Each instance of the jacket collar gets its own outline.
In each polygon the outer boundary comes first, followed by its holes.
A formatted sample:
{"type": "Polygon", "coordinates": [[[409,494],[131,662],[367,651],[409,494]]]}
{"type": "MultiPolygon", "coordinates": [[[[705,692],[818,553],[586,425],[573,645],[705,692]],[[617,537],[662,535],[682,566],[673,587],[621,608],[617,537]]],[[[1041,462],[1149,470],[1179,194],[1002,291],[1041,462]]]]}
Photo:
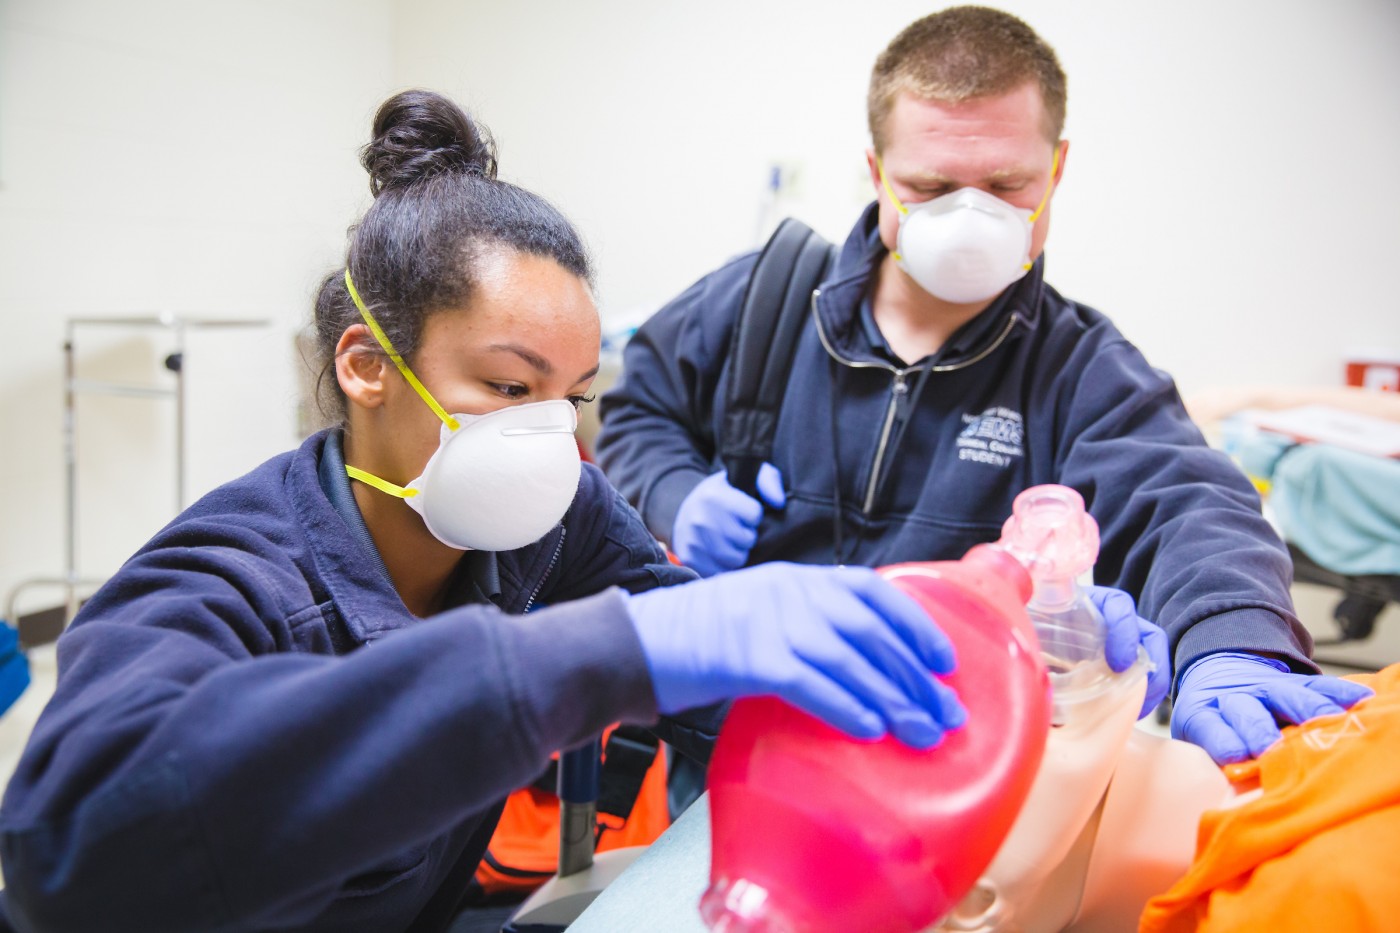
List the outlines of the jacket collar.
{"type": "MultiPolygon", "coordinates": [[[[319,576],[353,640],[360,643],[369,642],[386,633],[413,624],[416,620],[397,594],[355,503],[345,472],[339,429],[332,428],[310,436],[294,454],[284,480],[287,496],[306,533],[307,545],[319,576]]],[[[453,604],[484,600],[501,595],[495,553],[471,551],[463,562],[460,585],[454,583],[453,604]]]]}
{"type": "MultiPolygon", "coordinates": [[[[862,304],[868,301],[878,267],[888,253],[878,234],[878,202],[873,202],[864,211],[838,253],[831,273],[822,285],[813,304],[824,338],[834,355],[848,363],[891,366],[886,346],[874,343],[861,318],[862,304]]],[[[1009,287],[990,306],[955,332],[936,361],[938,365],[960,366],[975,360],[1002,338],[1009,326],[1033,327],[1037,323],[1044,286],[1044,254],[1021,279],[1009,287]]]]}
{"type": "Polygon", "coordinates": [[[351,637],[358,643],[369,642],[382,633],[409,625],[415,620],[394,589],[373,546],[347,546],[355,536],[321,486],[319,467],[330,431],[326,429],[309,437],[294,454],[284,479],[284,487],[290,504],[305,531],[307,546],[319,576],[351,637]]]}
{"type": "MultiPolygon", "coordinates": [[[[322,490],[361,546],[371,553],[387,579],[389,575],[355,500],[345,467],[342,429],[332,429],[327,433],[318,468],[318,479],[322,490]]],[[[469,551],[463,557],[456,581],[449,596],[450,602],[483,602],[500,597],[501,591],[496,552],[486,551],[469,551]]]]}
{"type": "Polygon", "coordinates": [[[358,544],[369,553],[385,578],[389,580],[389,575],[355,500],[346,470],[341,429],[331,429],[326,434],[318,465],[318,483],[332,506],[346,524],[358,544]]]}

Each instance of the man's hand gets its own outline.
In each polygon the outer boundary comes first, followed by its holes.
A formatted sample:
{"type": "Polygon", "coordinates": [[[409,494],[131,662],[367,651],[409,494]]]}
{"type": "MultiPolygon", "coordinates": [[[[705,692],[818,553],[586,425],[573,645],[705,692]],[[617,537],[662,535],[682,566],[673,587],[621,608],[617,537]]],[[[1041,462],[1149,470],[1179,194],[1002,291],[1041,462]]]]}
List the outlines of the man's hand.
{"type": "Polygon", "coordinates": [[[1099,610],[1106,624],[1106,660],[1111,669],[1120,673],[1128,669],[1137,659],[1139,646],[1145,651],[1149,661],[1149,668],[1146,693],[1138,718],[1143,718],[1155,709],[1167,695],[1171,682],[1171,664],[1168,652],[1166,633],[1157,625],[1137,615],[1135,603],[1131,596],[1123,591],[1107,587],[1094,586],[1089,588],[1088,594],[1091,601],[1099,610]]]}
{"type": "Polygon", "coordinates": [[[1329,676],[1290,673],[1283,663],[1255,655],[1236,653],[1218,653],[1201,658],[1184,673],[1174,706],[1171,722],[1171,736],[1201,745],[1219,765],[1257,757],[1282,736],[1276,718],[1296,725],[1318,716],[1336,714],[1374,693],[1369,687],[1329,676]]]}
{"type": "Polygon", "coordinates": [[[757,487],[762,503],[730,485],[723,471],[711,475],[699,483],[681,503],[674,523],[671,548],[683,564],[705,577],[742,567],[757,539],[757,530],[765,505],[778,510],[785,506],[786,499],[780,472],[771,464],[763,463],[758,474],[757,487]]]}

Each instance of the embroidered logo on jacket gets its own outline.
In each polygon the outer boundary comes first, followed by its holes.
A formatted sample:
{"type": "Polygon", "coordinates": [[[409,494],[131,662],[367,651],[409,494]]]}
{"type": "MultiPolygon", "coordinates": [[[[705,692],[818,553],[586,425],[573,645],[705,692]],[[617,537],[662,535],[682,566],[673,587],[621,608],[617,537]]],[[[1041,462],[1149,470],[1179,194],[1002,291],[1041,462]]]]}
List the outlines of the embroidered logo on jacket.
{"type": "Polygon", "coordinates": [[[1014,458],[1024,457],[1023,443],[1024,427],[1021,413],[1000,406],[987,409],[979,415],[967,414],[962,415],[965,426],[957,440],[959,460],[978,462],[1000,467],[1008,467],[1014,458]]]}

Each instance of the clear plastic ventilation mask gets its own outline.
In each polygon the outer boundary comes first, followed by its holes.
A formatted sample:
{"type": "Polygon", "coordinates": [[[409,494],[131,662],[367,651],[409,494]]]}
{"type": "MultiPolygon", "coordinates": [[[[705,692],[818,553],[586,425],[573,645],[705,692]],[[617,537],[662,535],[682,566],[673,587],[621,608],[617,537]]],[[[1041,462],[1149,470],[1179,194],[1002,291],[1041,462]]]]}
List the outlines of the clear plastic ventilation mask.
{"type": "Polygon", "coordinates": [[[1055,484],[1026,489],[1015,498],[1012,516],[1005,521],[1000,544],[1023,564],[1034,582],[1034,593],[1026,608],[1033,622],[1054,693],[1054,724],[1065,725],[1083,705],[1112,689],[1120,678],[1109,667],[1105,658],[1106,625],[1079,581],[1093,567],[1099,550],[1098,525],[1085,509],[1082,497],[1075,490],[1055,484]]]}
{"type": "Polygon", "coordinates": [[[439,444],[420,476],[403,487],[347,464],[347,475],[380,491],[402,499],[421,516],[428,530],[442,543],[459,550],[509,551],[538,541],[563,518],[577,491],[582,466],[576,441],[577,412],[573,403],[564,399],[510,406],[484,415],[448,414],[401,358],[360,297],[346,269],[345,280],[349,294],[373,335],[407,382],[442,421],[439,444]]]}

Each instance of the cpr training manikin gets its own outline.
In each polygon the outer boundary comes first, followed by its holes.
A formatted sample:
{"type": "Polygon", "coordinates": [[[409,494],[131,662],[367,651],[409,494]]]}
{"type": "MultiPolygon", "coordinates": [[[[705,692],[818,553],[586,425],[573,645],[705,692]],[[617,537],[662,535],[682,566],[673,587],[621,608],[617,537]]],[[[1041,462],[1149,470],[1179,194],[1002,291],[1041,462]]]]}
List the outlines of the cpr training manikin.
{"type": "Polygon", "coordinates": [[[1043,756],[1027,801],[989,868],[970,892],[935,929],[963,933],[1036,933],[1134,930],[1144,905],[1185,873],[1195,853],[1197,821],[1204,810],[1231,806],[1237,797],[1222,772],[1200,747],[1134,729],[1146,684],[1146,653],[1129,670],[1115,674],[1103,660],[1102,630],[1074,622],[1075,580],[1091,568],[1097,554],[1097,531],[1078,494],[1064,487],[1036,487],[1021,494],[1001,539],[1027,566],[1036,590],[1028,606],[1049,671],[1054,713],[1043,756]],[[1056,517],[1054,502],[1062,504],[1063,518],[1056,517]]]}

